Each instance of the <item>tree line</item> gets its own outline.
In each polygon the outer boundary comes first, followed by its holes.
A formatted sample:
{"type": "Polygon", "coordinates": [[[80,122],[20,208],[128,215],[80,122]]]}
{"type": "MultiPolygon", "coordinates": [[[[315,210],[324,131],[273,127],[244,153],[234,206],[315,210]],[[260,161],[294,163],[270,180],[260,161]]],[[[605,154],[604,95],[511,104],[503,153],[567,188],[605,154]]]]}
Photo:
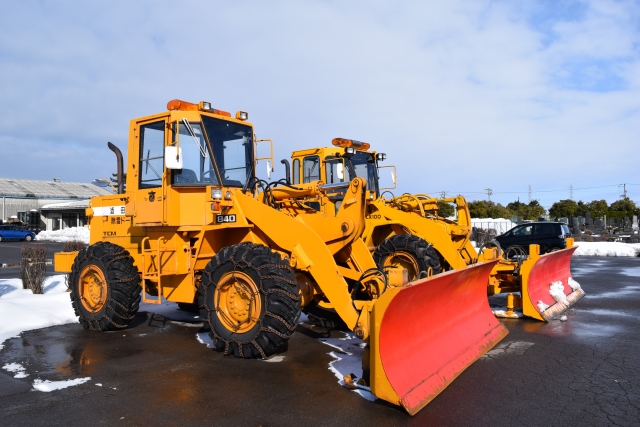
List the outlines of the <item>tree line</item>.
{"type": "MultiPolygon", "coordinates": [[[[622,218],[626,216],[630,218],[634,215],[638,215],[640,207],[627,197],[608,204],[605,199],[588,202],[577,201],[567,199],[556,202],[550,207],[548,213],[551,218],[556,218],[585,216],[588,211],[592,218],[607,216],[607,218],[622,218]]],[[[471,218],[504,218],[519,217],[525,220],[536,220],[547,213],[537,199],[527,203],[515,201],[503,206],[502,204],[484,200],[475,200],[468,203],[471,218]]],[[[454,206],[446,203],[439,203],[439,216],[449,217],[454,215],[454,206]]]]}

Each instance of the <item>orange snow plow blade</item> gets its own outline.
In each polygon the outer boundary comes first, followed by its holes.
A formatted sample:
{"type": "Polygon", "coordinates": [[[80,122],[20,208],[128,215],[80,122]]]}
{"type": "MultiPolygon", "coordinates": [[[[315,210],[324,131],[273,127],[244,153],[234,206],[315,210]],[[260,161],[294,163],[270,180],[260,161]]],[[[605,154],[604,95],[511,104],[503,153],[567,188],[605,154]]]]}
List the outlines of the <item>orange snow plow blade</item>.
{"type": "Polygon", "coordinates": [[[490,273],[496,262],[494,261],[412,282],[408,286],[389,289],[375,302],[371,314],[370,359],[370,381],[372,393],[379,398],[404,407],[412,416],[425,406],[449,385],[464,370],[501,340],[509,332],[493,315],[486,298],[486,288],[490,273]]]}
{"type": "Polygon", "coordinates": [[[561,315],[571,306],[584,296],[584,292],[576,281],[571,278],[570,265],[572,256],[577,247],[573,247],[540,256],[537,252],[537,245],[532,245],[530,252],[530,258],[524,261],[521,268],[522,282],[522,307],[523,315],[546,321],[550,321],[561,315]]]}

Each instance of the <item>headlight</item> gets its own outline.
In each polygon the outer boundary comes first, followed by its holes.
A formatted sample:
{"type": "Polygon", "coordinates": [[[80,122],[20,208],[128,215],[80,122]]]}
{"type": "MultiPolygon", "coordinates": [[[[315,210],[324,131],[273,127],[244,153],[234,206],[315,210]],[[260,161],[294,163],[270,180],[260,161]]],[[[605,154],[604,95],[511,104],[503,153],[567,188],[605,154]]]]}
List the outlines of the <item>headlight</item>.
{"type": "Polygon", "coordinates": [[[232,194],[230,190],[227,190],[225,193],[225,199],[227,200],[231,200],[231,198],[232,194]]]}
{"type": "Polygon", "coordinates": [[[382,161],[386,160],[386,154],[384,153],[377,153],[376,158],[378,161],[382,161]]]}
{"type": "Polygon", "coordinates": [[[212,110],[211,104],[212,103],[203,101],[202,104],[202,109],[204,110],[208,110],[208,111],[212,110]]]}
{"type": "Polygon", "coordinates": [[[212,188],[211,191],[211,198],[214,199],[218,200],[222,199],[222,190],[218,188],[212,188]]]}
{"type": "Polygon", "coordinates": [[[347,147],[346,149],[345,147],[345,152],[347,155],[351,155],[355,154],[355,148],[351,147],[347,147]]]}
{"type": "Polygon", "coordinates": [[[236,119],[244,121],[248,120],[248,114],[247,112],[239,111],[236,114],[236,119]]]}

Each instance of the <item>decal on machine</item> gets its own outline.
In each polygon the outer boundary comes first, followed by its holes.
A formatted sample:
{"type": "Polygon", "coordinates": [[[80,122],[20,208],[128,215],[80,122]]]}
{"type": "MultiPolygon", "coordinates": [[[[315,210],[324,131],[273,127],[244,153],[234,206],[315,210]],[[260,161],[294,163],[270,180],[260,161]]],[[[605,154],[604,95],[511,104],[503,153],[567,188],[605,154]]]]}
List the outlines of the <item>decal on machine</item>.
{"type": "Polygon", "coordinates": [[[104,206],[102,207],[92,207],[93,213],[94,211],[94,216],[111,216],[115,215],[119,216],[121,215],[125,215],[125,206],[104,206]]]}

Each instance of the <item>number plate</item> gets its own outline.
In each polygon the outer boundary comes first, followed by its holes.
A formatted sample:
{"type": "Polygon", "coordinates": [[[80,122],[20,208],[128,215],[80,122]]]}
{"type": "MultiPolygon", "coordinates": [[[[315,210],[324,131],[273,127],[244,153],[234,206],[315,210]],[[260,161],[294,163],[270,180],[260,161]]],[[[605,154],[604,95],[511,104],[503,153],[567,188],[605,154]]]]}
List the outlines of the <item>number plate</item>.
{"type": "Polygon", "coordinates": [[[235,214],[231,214],[229,215],[217,215],[216,218],[216,222],[219,223],[235,223],[236,221],[236,216],[235,214]]]}

